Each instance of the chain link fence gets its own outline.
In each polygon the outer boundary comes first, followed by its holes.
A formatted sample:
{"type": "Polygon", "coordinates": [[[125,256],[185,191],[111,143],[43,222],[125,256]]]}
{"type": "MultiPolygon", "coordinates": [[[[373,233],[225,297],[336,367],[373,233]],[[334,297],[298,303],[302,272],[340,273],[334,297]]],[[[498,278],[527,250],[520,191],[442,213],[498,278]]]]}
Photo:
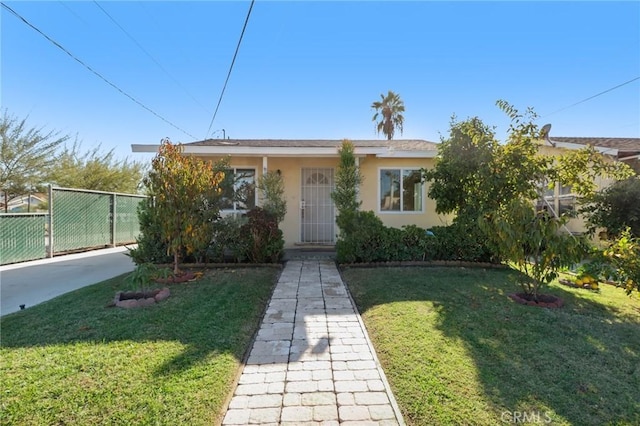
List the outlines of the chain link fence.
{"type": "Polygon", "coordinates": [[[44,258],[48,255],[46,249],[47,245],[46,226],[48,214],[44,213],[17,213],[13,214],[0,214],[0,265],[44,258]]]}
{"type": "Polygon", "coordinates": [[[113,193],[77,189],[49,187],[49,214],[0,214],[0,264],[5,264],[38,259],[59,254],[90,249],[134,243],[139,233],[139,224],[137,214],[138,205],[146,197],[138,195],[113,193]]]}

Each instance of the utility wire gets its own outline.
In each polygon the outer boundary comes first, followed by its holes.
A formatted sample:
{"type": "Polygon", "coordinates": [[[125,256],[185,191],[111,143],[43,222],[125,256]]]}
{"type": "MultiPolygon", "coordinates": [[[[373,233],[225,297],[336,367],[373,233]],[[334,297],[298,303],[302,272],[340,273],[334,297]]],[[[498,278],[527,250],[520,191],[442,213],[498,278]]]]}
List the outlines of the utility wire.
{"type": "Polygon", "coordinates": [[[255,0],[252,0],[244,23],[240,37],[238,41],[237,45],[226,79],[211,120],[205,138],[208,136],[216,116],[224,94],[228,82],[236,59],[243,37],[255,0]]]}
{"type": "Polygon", "coordinates": [[[640,75],[630,80],[608,89],[604,91],[584,99],[571,105],[567,106],[555,111],[545,115],[539,118],[544,118],[557,113],[573,107],[580,104],[602,95],[640,79],[640,75]]]}
{"type": "Polygon", "coordinates": [[[148,52],[145,48],[110,15],[98,2],[94,0],[94,4],[128,37],[133,43],[137,45],[140,50],[144,53],[178,86],[195,102],[201,107],[208,113],[211,112],[189,92],[184,86],[165,69],[157,59],[148,52]]]}
{"type": "Polygon", "coordinates": [[[20,20],[33,29],[49,41],[87,69],[119,92],[134,102],[160,119],[181,132],[195,140],[197,138],[171,122],[160,115],[126,92],[110,81],[74,55],[61,45],[32,24],[10,7],[1,1],[1,5],[20,20]]]}

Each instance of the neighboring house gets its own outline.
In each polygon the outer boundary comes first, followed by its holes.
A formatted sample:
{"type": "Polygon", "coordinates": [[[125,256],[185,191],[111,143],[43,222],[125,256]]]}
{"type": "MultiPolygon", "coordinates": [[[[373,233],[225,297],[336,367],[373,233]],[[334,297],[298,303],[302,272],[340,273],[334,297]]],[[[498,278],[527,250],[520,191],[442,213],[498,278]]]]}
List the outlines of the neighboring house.
{"type": "Polygon", "coordinates": [[[17,213],[43,211],[40,207],[41,204],[46,204],[48,198],[46,194],[40,193],[34,193],[14,197],[9,199],[5,207],[4,195],[0,203],[0,212],[17,213]]]}
{"type": "MultiPolygon", "coordinates": [[[[560,155],[567,150],[579,150],[588,145],[593,146],[595,150],[610,158],[611,160],[624,162],[634,169],[636,173],[640,173],[640,138],[606,138],[584,137],[548,137],[543,143],[542,153],[553,155],[560,155]]],[[[555,189],[549,189],[545,195],[545,204],[549,205],[559,214],[576,209],[576,197],[571,188],[556,183],[555,189]]],[[[567,226],[570,231],[577,233],[585,232],[586,228],[584,220],[580,218],[571,219],[567,226]]],[[[597,183],[600,189],[612,184],[610,180],[599,179],[597,183]]],[[[542,200],[538,207],[542,207],[542,200]]]]}
{"type": "MultiPolygon", "coordinates": [[[[268,171],[277,171],[283,175],[287,205],[287,214],[280,226],[283,232],[286,247],[301,245],[335,244],[338,231],[335,224],[335,207],[330,195],[334,187],[336,170],[339,160],[338,152],[343,140],[268,140],[211,139],[182,145],[186,154],[192,154],[205,159],[215,160],[229,156],[231,168],[241,186],[251,188],[262,174],[268,171]]],[[[421,169],[434,167],[438,144],[422,140],[352,140],[357,160],[364,178],[360,188],[361,210],[373,210],[387,226],[399,227],[412,224],[425,228],[447,224],[448,217],[435,213],[435,201],[427,198],[427,184],[422,183],[421,169]]],[[[241,212],[260,203],[257,192],[250,189],[248,201],[241,203],[228,202],[224,213],[241,212]]],[[[157,152],[158,145],[132,145],[132,152],[157,152]]]]}

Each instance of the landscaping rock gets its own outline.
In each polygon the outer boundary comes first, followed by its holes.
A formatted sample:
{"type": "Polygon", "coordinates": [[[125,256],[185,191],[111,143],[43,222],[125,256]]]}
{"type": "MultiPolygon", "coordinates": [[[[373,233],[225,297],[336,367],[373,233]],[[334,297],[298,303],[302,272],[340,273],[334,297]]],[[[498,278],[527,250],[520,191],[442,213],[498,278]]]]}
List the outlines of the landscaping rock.
{"type": "Polygon", "coordinates": [[[117,307],[126,308],[134,308],[139,306],[138,301],[134,299],[129,299],[125,300],[117,301],[116,304],[117,307]]]}
{"type": "Polygon", "coordinates": [[[166,299],[170,296],[170,289],[165,287],[156,294],[155,297],[156,302],[159,302],[166,299]]]}

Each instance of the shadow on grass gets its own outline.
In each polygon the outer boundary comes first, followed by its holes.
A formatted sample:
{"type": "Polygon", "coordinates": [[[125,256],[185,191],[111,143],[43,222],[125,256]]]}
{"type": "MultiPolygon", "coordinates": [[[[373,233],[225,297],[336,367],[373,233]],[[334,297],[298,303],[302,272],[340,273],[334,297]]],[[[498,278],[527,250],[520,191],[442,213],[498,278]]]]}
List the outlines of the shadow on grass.
{"type": "MultiPolygon", "coordinates": [[[[513,271],[446,268],[380,268],[345,270],[344,277],[363,316],[372,308],[392,306],[397,302],[425,302],[417,305],[399,305],[394,312],[420,329],[420,319],[435,313],[433,321],[438,337],[441,333],[452,342],[460,342],[475,365],[475,373],[495,417],[507,423],[515,421],[514,416],[524,412],[540,416],[535,420],[546,422],[546,411],[552,410],[555,419],[575,424],[640,424],[640,403],[637,398],[637,391],[640,387],[640,314],[628,303],[617,304],[583,290],[570,290],[555,286],[544,291],[565,299],[565,308],[549,309],[518,305],[506,297],[508,293],[519,291],[513,271]],[[507,417],[500,418],[507,411],[507,417]]],[[[422,343],[414,340],[419,333],[402,325],[394,331],[397,335],[385,334],[381,341],[392,341],[393,345],[383,349],[390,360],[402,351],[417,350],[411,347],[429,347],[428,337],[422,343]]],[[[375,310],[379,327],[372,323],[373,333],[386,333],[394,327],[393,318],[375,310]]],[[[430,370],[433,357],[447,363],[446,349],[438,348],[421,371],[430,370]]],[[[403,369],[401,374],[415,374],[423,367],[414,366],[403,369]]],[[[414,360],[423,361],[418,353],[414,360]]]]}
{"type": "Polygon", "coordinates": [[[263,269],[221,270],[209,271],[205,277],[195,282],[170,285],[171,295],[168,299],[150,307],[127,309],[106,306],[113,300],[117,291],[127,289],[124,280],[126,274],[58,297],[52,300],[2,318],[2,348],[32,347],[78,343],[78,342],[105,343],[116,341],[133,341],[137,342],[170,341],[179,342],[185,346],[183,351],[157,368],[155,375],[168,375],[185,370],[215,354],[231,354],[238,360],[242,359],[252,335],[257,328],[277,278],[278,271],[272,268],[263,269]]]}

